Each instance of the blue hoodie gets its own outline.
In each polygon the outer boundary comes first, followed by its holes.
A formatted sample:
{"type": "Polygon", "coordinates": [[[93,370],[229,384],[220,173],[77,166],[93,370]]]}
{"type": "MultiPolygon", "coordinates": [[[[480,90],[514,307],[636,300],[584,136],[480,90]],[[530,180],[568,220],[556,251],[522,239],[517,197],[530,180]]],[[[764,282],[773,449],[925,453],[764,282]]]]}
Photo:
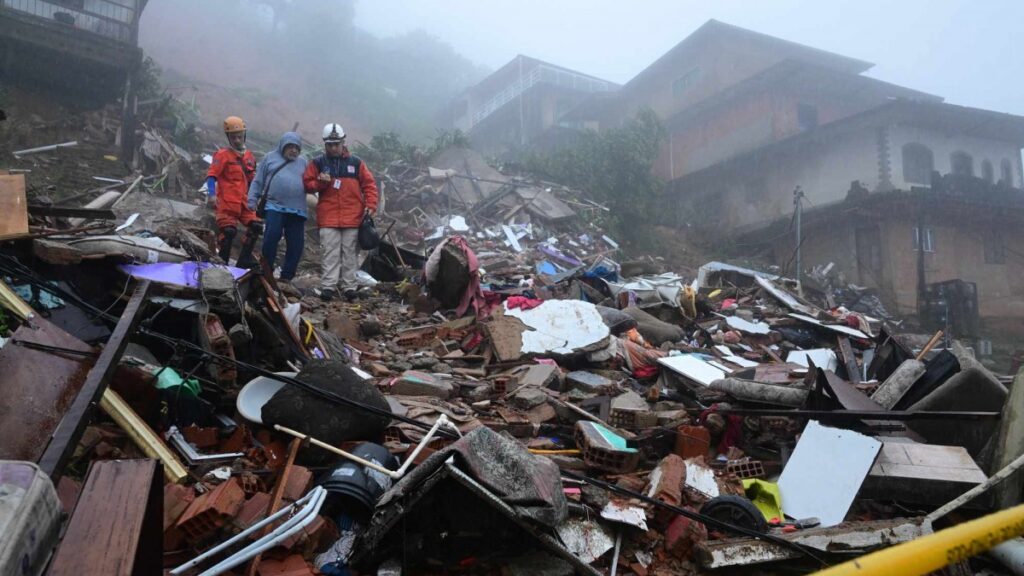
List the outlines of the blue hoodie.
{"type": "Polygon", "coordinates": [[[259,163],[248,193],[248,206],[252,209],[256,209],[259,197],[269,179],[269,187],[267,194],[266,209],[299,215],[305,218],[307,209],[306,194],[302,179],[308,161],[300,156],[294,161],[287,161],[282,154],[286,145],[293,144],[301,147],[301,136],[294,132],[287,132],[281,137],[276,151],[270,153],[259,163]]]}

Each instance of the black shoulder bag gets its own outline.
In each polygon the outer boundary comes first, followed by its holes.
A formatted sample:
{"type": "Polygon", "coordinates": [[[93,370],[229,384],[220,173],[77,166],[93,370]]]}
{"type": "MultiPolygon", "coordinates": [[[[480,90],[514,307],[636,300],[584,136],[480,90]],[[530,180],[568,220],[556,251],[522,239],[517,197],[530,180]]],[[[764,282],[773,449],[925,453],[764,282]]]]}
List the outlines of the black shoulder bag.
{"type": "Polygon", "coordinates": [[[276,168],[274,170],[268,177],[262,188],[260,195],[257,202],[256,213],[260,219],[265,219],[266,206],[270,184],[275,175],[292,161],[290,160],[285,160],[285,162],[276,168]]]}
{"type": "Polygon", "coordinates": [[[368,251],[375,250],[380,245],[380,236],[375,226],[375,222],[370,214],[366,212],[367,205],[366,198],[361,186],[362,182],[361,177],[357,179],[359,183],[360,193],[364,210],[364,215],[362,220],[358,229],[358,242],[361,249],[368,251]]]}

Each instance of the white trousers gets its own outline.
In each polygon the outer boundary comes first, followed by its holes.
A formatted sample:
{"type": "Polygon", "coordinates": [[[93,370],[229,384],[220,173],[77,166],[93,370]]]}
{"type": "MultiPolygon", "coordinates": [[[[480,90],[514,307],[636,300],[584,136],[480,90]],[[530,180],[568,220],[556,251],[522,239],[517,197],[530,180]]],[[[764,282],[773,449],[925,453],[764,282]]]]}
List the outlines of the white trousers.
{"type": "Polygon", "coordinates": [[[356,272],[358,265],[358,228],[319,228],[319,232],[322,251],[322,266],[321,289],[339,290],[339,274],[340,276],[340,291],[357,290],[356,272]]]}

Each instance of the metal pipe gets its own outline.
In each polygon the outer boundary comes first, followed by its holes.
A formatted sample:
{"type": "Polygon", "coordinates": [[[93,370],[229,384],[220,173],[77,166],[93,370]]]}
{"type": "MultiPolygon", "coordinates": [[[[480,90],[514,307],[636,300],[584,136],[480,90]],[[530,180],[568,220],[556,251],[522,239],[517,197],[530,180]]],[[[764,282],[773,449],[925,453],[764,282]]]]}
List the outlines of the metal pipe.
{"type": "Polygon", "coordinates": [[[326,499],[327,491],[321,487],[317,487],[309,494],[315,494],[314,500],[301,511],[273,531],[207,570],[203,572],[198,576],[216,576],[241,564],[288,539],[315,520],[323,503],[326,499]]]}
{"type": "Polygon", "coordinates": [[[21,150],[13,152],[13,156],[16,158],[20,158],[22,156],[43,152],[54,151],[60,148],[73,147],[78,145],[78,141],[69,141],[69,142],[21,150]]]}
{"type": "Polygon", "coordinates": [[[620,554],[620,551],[622,539],[622,532],[621,530],[616,533],[616,538],[614,548],[613,556],[611,562],[610,572],[610,576],[616,576],[617,572],[617,565],[620,554]]]}
{"type": "Polygon", "coordinates": [[[419,454],[442,425],[450,425],[458,433],[457,428],[450,422],[445,414],[441,414],[420,442],[398,470],[393,471],[323,442],[317,439],[292,429],[279,425],[274,425],[275,429],[305,441],[364,466],[386,475],[395,480],[401,478],[419,454]]]}
{"type": "Polygon", "coordinates": [[[991,556],[1012,572],[1016,576],[1024,576],[1024,539],[1018,537],[1000,544],[989,551],[989,555],[991,556]]]}
{"type": "Polygon", "coordinates": [[[998,484],[1014,473],[1024,465],[1024,453],[1016,459],[991,477],[983,483],[969,490],[960,496],[925,516],[922,526],[925,532],[931,532],[933,522],[942,517],[998,484]]]}
{"type": "Polygon", "coordinates": [[[985,551],[998,544],[1021,535],[1024,531],[1024,504],[1009,509],[997,512],[905,543],[863,556],[845,563],[816,573],[820,576],[874,575],[880,576],[895,574],[902,576],[919,576],[939,570],[948,565],[960,562],[985,551]]]}
{"type": "Polygon", "coordinates": [[[295,502],[258,522],[226,541],[208,550],[202,554],[175,568],[170,571],[171,576],[176,576],[198,565],[203,561],[208,558],[244,539],[264,526],[275,521],[289,512],[297,506],[303,505],[311,500],[323,488],[317,487],[295,502]]]}
{"type": "Polygon", "coordinates": [[[176,426],[172,426],[167,432],[170,444],[178,449],[190,464],[194,465],[198,464],[215,462],[225,460],[232,460],[243,457],[245,454],[241,452],[236,452],[213,454],[203,454],[194,449],[176,426]]]}

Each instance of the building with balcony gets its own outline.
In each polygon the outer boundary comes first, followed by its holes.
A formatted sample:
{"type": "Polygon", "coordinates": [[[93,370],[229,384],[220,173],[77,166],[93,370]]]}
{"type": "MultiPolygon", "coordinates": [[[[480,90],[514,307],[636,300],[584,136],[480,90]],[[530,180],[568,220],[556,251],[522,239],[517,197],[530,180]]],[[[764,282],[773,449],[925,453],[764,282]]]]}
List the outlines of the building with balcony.
{"type": "Polygon", "coordinates": [[[100,98],[123,93],[126,76],[140,62],[141,52],[137,44],[139,19],[148,0],[0,0],[0,74],[9,81],[38,83],[59,89],[70,90],[83,97],[95,95],[100,98]]]}
{"type": "Polygon", "coordinates": [[[558,141],[560,133],[572,133],[577,129],[584,127],[583,123],[566,124],[562,117],[589,96],[612,93],[619,88],[617,84],[532,58],[520,55],[455,99],[444,112],[444,125],[468,133],[475,148],[485,153],[492,154],[519,147],[552,145],[558,141]]]}

